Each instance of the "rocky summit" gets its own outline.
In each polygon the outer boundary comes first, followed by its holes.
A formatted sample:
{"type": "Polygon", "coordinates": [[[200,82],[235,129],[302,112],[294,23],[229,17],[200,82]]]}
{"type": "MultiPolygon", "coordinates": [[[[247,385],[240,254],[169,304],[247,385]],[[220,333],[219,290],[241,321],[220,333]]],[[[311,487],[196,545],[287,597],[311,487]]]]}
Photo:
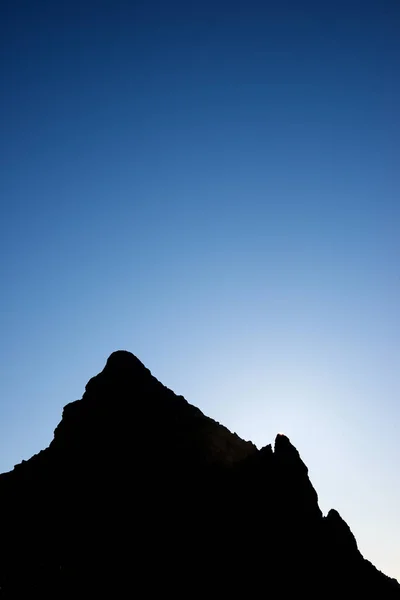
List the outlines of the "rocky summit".
{"type": "Polygon", "coordinates": [[[251,442],[245,441],[161,384],[134,355],[124,350],[112,353],[102,371],[88,382],[82,398],[67,405],[49,447],[0,477],[0,593],[2,598],[159,597],[192,598],[202,597],[267,598],[327,597],[354,598],[400,598],[400,585],[383,574],[359,553],[354,535],[335,509],[324,516],[318,505],[318,497],[299,453],[286,436],[278,435],[274,443],[259,450],[251,442]]]}

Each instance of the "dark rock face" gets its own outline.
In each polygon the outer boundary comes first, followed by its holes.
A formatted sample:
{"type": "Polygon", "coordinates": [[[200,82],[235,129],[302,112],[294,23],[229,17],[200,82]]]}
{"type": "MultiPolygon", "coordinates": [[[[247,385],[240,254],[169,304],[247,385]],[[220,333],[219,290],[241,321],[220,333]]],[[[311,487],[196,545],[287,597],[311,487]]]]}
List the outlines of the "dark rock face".
{"type": "Polygon", "coordinates": [[[102,372],[89,381],[82,399],[67,405],[49,448],[0,476],[0,594],[4,597],[70,598],[131,595],[189,597],[220,594],[246,598],[278,594],[282,597],[355,597],[400,598],[400,585],[384,575],[362,557],[350,529],[334,509],[323,518],[306,467],[288,438],[278,434],[273,452],[271,445],[259,450],[252,443],[242,440],[157,381],[133,354],[120,350],[110,356],[102,372]]]}

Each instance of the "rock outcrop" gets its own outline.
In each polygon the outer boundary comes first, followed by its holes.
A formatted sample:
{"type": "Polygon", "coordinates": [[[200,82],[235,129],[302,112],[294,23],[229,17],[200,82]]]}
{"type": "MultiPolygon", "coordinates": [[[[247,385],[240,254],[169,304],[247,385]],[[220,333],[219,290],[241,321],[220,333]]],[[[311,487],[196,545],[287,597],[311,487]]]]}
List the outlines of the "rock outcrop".
{"type": "Polygon", "coordinates": [[[278,435],[274,445],[258,450],[252,443],[243,440],[162,385],[134,355],[123,350],[111,354],[102,372],[89,381],[82,399],[67,405],[49,447],[0,477],[0,594],[4,597],[83,597],[135,595],[149,597],[170,594],[177,598],[220,595],[249,598],[277,594],[286,599],[305,594],[313,598],[326,596],[400,598],[400,585],[384,575],[361,556],[349,527],[333,509],[324,518],[318,506],[318,498],[299,454],[286,436],[278,435]]]}

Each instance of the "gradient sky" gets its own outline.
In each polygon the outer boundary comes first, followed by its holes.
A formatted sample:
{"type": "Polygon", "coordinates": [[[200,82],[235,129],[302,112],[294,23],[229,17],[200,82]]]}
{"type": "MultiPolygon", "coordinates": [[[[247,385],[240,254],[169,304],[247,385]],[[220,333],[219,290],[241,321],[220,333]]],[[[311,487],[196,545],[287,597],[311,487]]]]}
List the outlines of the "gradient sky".
{"type": "Polygon", "coordinates": [[[1,81],[0,350],[0,472],[48,446],[65,404],[81,397],[87,380],[101,370],[109,353],[119,348],[133,351],[160,380],[236,433],[260,446],[272,442],[278,430],[288,435],[307,464],[324,513],[334,506],[351,527],[365,556],[384,572],[400,579],[400,541],[399,270],[400,209],[399,194],[400,6],[397,0],[277,1],[103,0],[2,0],[0,8],[1,81]]]}

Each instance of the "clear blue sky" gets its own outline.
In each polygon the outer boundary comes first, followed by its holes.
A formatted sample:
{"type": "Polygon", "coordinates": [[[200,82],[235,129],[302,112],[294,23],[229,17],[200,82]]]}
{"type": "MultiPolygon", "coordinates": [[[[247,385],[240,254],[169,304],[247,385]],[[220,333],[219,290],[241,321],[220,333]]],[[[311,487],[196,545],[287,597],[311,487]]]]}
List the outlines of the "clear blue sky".
{"type": "Polygon", "coordinates": [[[81,397],[87,380],[102,369],[108,355],[120,347],[134,352],[160,380],[237,433],[262,447],[283,430],[298,448],[309,469],[324,513],[334,506],[349,523],[364,554],[385,572],[400,579],[399,300],[399,202],[400,10],[398,0],[277,1],[103,0],[2,0],[0,10],[1,77],[0,354],[0,472],[48,446],[65,404],[81,397]]]}

